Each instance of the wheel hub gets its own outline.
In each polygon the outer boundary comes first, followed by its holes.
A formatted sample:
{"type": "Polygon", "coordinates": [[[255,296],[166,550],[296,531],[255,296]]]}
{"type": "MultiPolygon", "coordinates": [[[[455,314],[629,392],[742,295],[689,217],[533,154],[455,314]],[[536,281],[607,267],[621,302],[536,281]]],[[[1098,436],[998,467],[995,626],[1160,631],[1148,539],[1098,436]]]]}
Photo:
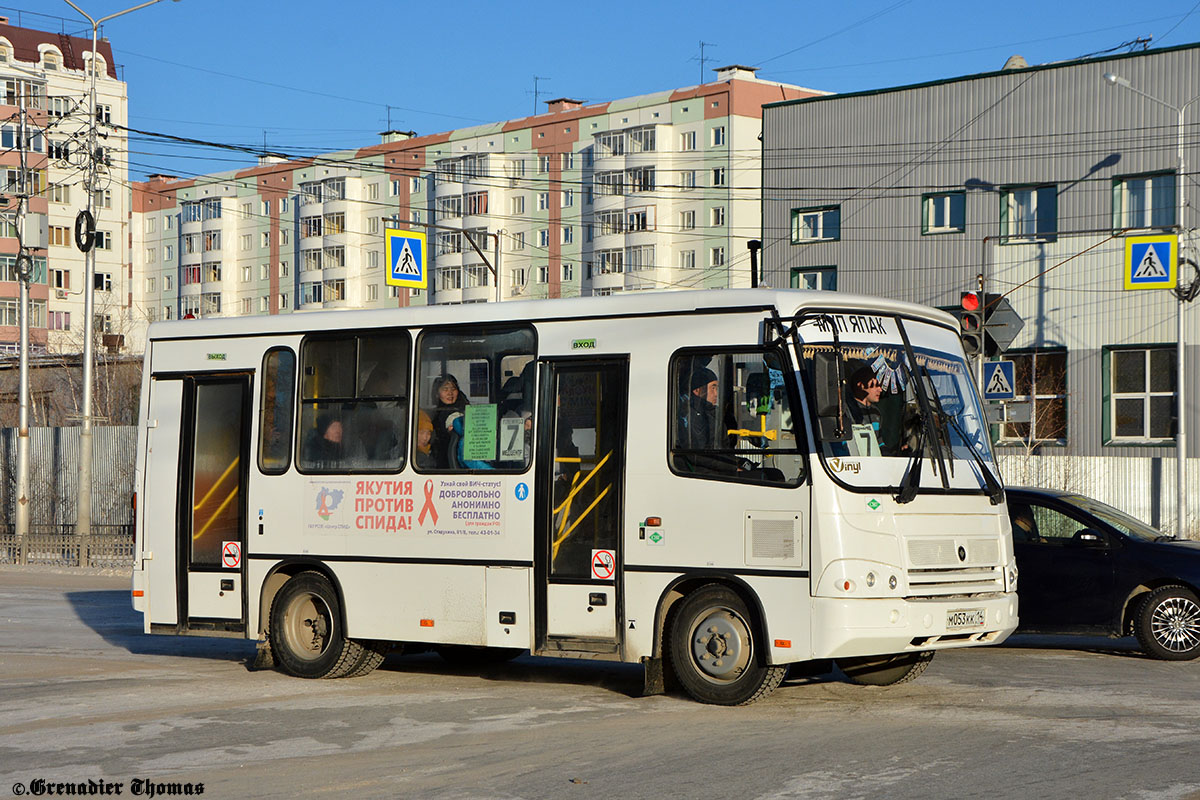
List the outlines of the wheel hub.
{"type": "Polygon", "coordinates": [[[695,662],[702,672],[712,678],[730,680],[737,678],[744,670],[749,657],[747,631],[744,624],[739,618],[727,611],[720,611],[705,617],[701,623],[695,627],[692,639],[692,649],[695,662]]]}
{"type": "Polygon", "coordinates": [[[1173,652],[1184,652],[1200,646],[1200,606],[1186,598],[1174,597],[1163,602],[1155,609],[1151,620],[1153,633],[1157,641],[1165,648],[1173,652]]]}

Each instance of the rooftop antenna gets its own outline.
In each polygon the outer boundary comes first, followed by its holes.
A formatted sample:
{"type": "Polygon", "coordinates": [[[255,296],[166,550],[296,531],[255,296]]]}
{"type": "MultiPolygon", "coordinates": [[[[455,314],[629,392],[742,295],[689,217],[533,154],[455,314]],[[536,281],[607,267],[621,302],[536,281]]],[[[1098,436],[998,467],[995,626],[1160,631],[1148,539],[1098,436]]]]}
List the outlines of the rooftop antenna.
{"type": "Polygon", "coordinates": [[[700,53],[699,58],[689,59],[699,61],[700,73],[699,83],[702,84],[705,82],[705,66],[708,60],[705,55],[705,47],[716,47],[716,43],[711,43],[700,41],[699,43],[700,53]]]}
{"type": "Polygon", "coordinates": [[[538,85],[541,80],[550,80],[550,78],[538,76],[534,76],[533,105],[533,114],[537,116],[538,110],[538,103],[540,94],[538,85]]]}

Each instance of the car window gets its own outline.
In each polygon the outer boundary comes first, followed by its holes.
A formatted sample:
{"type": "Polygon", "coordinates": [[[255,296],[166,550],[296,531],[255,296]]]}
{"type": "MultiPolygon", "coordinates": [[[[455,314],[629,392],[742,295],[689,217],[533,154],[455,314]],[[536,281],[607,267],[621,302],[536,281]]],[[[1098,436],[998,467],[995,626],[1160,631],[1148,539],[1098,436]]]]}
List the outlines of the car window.
{"type": "Polygon", "coordinates": [[[1069,541],[1081,530],[1089,527],[1087,523],[1053,508],[1032,503],[1029,507],[1034,521],[1034,541],[1052,544],[1064,544],[1069,541]]]}

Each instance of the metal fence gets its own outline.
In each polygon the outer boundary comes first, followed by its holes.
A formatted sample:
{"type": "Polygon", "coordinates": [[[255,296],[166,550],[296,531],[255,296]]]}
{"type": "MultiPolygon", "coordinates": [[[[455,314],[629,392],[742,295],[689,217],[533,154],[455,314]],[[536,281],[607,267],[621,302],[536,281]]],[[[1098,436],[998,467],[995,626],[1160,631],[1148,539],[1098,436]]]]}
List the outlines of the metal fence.
{"type": "Polygon", "coordinates": [[[137,430],[134,426],[93,427],[91,535],[86,542],[76,532],[80,428],[30,428],[30,530],[27,538],[19,541],[15,529],[17,429],[0,428],[0,563],[20,563],[121,568],[133,566],[133,513],[132,502],[137,430]]]}

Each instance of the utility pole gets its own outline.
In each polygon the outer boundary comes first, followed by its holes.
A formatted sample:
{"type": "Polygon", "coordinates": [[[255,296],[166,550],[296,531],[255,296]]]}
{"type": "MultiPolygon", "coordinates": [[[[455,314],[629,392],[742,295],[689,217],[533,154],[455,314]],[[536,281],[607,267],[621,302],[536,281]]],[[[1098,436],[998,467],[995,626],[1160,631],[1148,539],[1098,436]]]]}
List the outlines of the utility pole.
{"type": "Polygon", "coordinates": [[[28,184],[27,153],[28,137],[25,80],[18,79],[20,120],[18,130],[20,163],[18,183],[17,232],[19,247],[16,263],[19,281],[19,404],[17,454],[17,494],[15,514],[16,533],[21,564],[27,563],[30,513],[29,370],[29,310],[32,261],[25,246],[25,224],[30,188],[28,184]]]}
{"type": "MultiPolygon", "coordinates": [[[[80,538],[80,564],[85,567],[89,562],[91,529],[92,485],[92,409],[94,374],[94,309],[95,237],[91,236],[91,246],[85,251],[84,310],[83,397],[81,420],[76,532],[80,538]]],[[[95,20],[70,0],[64,1],[89,21],[92,28],[92,39],[89,94],[88,165],[85,181],[87,196],[87,218],[94,227],[94,195],[98,185],[97,177],[99,164],[97,121],[98,109],[96,88],[98,41],[98,28],[104,22],[155,4],[161,0],[151,0],[95,20]]],[[[79,219],[75,228],[79,231],[79,219]]]]}

